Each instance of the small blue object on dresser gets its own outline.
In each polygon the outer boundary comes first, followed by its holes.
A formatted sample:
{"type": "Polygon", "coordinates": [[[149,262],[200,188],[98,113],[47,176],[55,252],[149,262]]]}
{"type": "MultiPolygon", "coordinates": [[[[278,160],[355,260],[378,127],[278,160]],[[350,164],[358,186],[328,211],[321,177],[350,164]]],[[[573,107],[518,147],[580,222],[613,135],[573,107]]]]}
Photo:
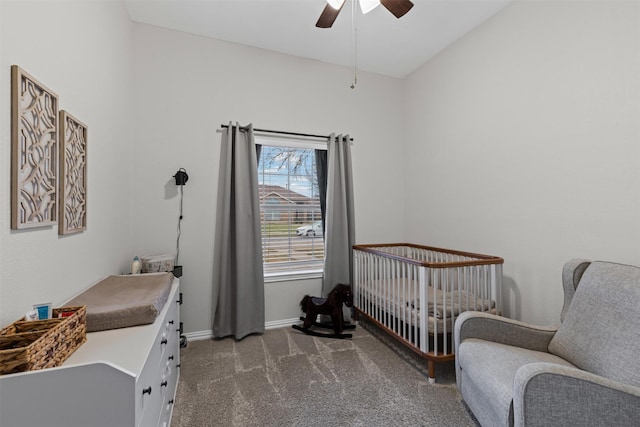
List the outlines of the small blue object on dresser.
{"type": "Polygon", "coordinates": [[[33,309],[37,311],[38,315],[38,320],[45,320],[51,318],[52,307],[52,303],[45,303],[41,304],[34,304],[33,309]]]}

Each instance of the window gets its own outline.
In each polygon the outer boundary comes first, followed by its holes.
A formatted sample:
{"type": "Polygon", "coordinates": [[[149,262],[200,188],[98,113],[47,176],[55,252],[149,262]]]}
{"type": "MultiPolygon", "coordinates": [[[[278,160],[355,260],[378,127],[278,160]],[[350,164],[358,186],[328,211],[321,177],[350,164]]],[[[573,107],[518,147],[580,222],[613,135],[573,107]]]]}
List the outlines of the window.
{"type": "MultiPolygon", "coordinates": [[[[307,142],[287,139],[256,137],[256,143],[261,145],[261,150],[258,169],[263,257],[265,276],[276,276],[322,272],[324,260],[324,241],[314,147],[307,142]]],[[[326,145],[322,144],[321,148],[326,149],[326,145]]]]}

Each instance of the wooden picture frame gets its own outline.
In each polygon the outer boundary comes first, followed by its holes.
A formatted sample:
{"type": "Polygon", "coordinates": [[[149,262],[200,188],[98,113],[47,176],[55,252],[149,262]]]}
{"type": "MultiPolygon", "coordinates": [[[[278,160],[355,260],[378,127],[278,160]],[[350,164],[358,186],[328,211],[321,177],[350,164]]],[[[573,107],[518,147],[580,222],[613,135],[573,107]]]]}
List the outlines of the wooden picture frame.
{"type": "Polygon", "coordinates": [[[58,96],[15,64],[11,68],[12,128],[11,229],[21,229],[54,225],[57,219],[58,159],[58,96]]]}
{"type": "Polygon", "coordinates": [[[87,202],[87,126],[66,111],[61,109],[59,120],[60,124],[59,141],[60,196],[59,203],[59,235],[65,235],[80,232],[86,230],[87,202]]]}

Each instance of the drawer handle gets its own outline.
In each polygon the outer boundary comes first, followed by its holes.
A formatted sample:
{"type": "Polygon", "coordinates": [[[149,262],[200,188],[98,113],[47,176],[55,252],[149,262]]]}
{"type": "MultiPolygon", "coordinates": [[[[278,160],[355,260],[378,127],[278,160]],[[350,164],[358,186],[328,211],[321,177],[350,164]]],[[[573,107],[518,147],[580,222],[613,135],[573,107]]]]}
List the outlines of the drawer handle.
{"type": "Polygon", "coordinates": [[[161,387],[165,387],[169,384],[168,383],[165,379],[165,381],[161,382],[161,387]]]}
{"type": "Polygon", "coordinates": [[[147,394],[151,395],[152,391],[152,387],[150,386],[148,387],[144,389],[143,388],[142,395],[147,394]]]}
{"type": "Polygon", "coordinates": [[[172,399],[168,401],[168,404],[171,405],[174,403],[174,399],[172,399]]]}
{"type": "Polygon", "coordinates": [[[171,320],[167,323],[173,325],[174,324],[174,320],[171,320]]]}
{"type": "Polygon", "coordinates": [[[163,338],[160,343],[162,344],[160,345],[164,345],[168,343],[167,339],[165,338],[163,338]]]}
{"type": "Polygon", "coordinates": [[[181,364],[176,364],[176,367],[179,368],[180,368],[181,364]]]}
{"type": "Polygon", "coordinates": [[[168,360],[174,360],[174,356],[172,355],[168,357],[168,360]]]}

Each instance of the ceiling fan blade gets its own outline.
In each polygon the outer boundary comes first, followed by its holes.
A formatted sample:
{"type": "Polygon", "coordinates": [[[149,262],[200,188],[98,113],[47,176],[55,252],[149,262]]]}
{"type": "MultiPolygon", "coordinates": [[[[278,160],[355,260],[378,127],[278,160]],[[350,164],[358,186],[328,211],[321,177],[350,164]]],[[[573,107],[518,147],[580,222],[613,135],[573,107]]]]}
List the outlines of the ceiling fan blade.
{"type": "Polygon", "coordinates": [[[396,18],[400,18],[406,14],[414,5],[410,0],[381,0],[381,4],[393,14],[396,18]]]}
{"type": "Polygon", "coordinates": [[[331,5],[327,4],[321,14],[316,24],[316,27],[321,28],[331,28],[338,15],[341,10],[344,3],[339,9],[334,9],[331,5]]]}

